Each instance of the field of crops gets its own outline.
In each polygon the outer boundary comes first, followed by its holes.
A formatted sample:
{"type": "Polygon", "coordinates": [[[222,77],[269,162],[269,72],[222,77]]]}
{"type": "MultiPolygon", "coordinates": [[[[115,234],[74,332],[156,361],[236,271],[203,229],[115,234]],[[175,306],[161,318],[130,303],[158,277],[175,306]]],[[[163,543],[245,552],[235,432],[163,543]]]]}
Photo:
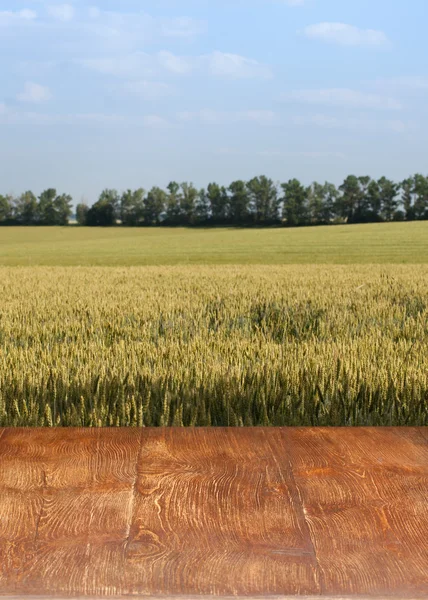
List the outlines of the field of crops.
{"type": "Polygon", "coordinates": [[[248,229],[123,228],[55,227],[0,227],[0,266],[103,266],[199,265],[330,264],[428,264],[428,220],[408,223],[390,223],[296,228],[248,229]]]}
{"type": "Polygon", "coordinates": [[[108,267],[0,267],[0,425],[74,425],[78,426],[131,425],[371,425],[428,424],[428,265],[340,265],[194,266],[108,267]]]}

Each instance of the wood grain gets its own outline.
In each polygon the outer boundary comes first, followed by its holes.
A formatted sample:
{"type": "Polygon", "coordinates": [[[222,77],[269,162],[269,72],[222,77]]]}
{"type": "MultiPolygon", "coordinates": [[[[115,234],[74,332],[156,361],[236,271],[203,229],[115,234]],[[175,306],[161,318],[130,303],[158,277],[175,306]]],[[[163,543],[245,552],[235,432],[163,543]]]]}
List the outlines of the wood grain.
{"type": "Polygon", "coordinates": [[[428,598],[428,429],[301,429],[273,428],[241,429],[0,429],[0,596],[109,597],[265,597],[377,597],[428,598]]]}
{"type": "Polygon", "coordinates": [[[93,593],[91,578],[94,568],[92,553],[99,546],[106,550],[113,541],[124,540],[129,526],[131,501],[136,474],[136,466],[142,432],[136,429],[76,430],[47,430],[8,430],[0,443],[0,455],[4,464],[3,444],[10,448],[9,453],[15,455],[15,462],[9,461],[10,469],[1,469],[1,484],[6,480],[19,491],[23,487],[35,506],[31,513],[31,521],[26,518],[27,503],[23,505],[22,515],[14,513],[16,504],[8,503],[9,510],[8,519],[9,524],[20,523],[23,530],[19,539],[21,543],[12,554],[17,554],[19,567],[10,571],[5,586],[15,592],[62,593],[93,593]],[[11,482],[11,471],[16,475],[11,482]]]}
{"type": "Polygon", "coordinates": [[[283,431],[291,451],[294,478],[300,491],[305,515],[309,526],[324,584],[325,594],[379,594],[404,596],[414,594],[428,597],[428,445],[420,432],[414,429],[301,429],[283,431]]]}
{"type": "Polygon", "coordinates": [[[281,436],[278,431],[221,429],[196,430],[188,429],[179,433],[175,430],[151,430],[146,433],[138,473],[137,494],[132,522],[130,543],[127,549],[125,571],[130,593],[147,593],[159,590],[166,594],[194,592],[200,594],[227,595],[264,593],[316,594],[320,592],[315,556],[306,524],[297,506],[298,498],[291,479],[281,436]]]}

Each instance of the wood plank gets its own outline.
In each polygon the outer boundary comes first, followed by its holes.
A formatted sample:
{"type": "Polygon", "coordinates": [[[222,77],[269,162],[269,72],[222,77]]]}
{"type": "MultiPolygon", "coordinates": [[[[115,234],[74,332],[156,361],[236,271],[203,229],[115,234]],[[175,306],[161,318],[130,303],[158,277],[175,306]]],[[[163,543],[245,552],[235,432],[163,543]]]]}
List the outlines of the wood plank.
{"type": "Polygon", "coordinates": [[[213,595],[219,597],[302,597],[345,598],[380,597],[428,598],[428,428],[344,429],[212,429],[195,429],[0,429],[0,597],[56,596],[189,598],[213,595]]]}
{"type": "Polygon", "coordinates": [[[125,587],[125,549],[129,539],[136,492],[138,462],[145,431],[136,429],[122,430],[122,437],[125,433],[128,437],[125,455],[123,440],[117,429],[112,429],[108,431],[109,437],[104,439],[99,452],[100,459],[96,473],[96,479],[100,494],[96,505],[93,510],[89,531],[89,565],[86,572],[85,593],[96,595],[119,595],[125,587]]]}
{"type": "MultiPolygon", "coordinates": [[[[216,598],[216,600],[237,600],[238,596],[211,596],[191,595],[179,596],[175,595],[171,596],[157,595],[153,596],[141,595],[121,595],[109,596],[115,600],[202,600],[205,598],[216,598]]],[[[245,600],[314,600],[314,598],[325,600],[356,600],[356,596],[347,596],[339,595],[327,596],[323,594],[322,596],[315,596],[277,595],[267,596],[263,595],[251,596],[245,596],[245,600]]],[[[25,595],[25,600],[71,600],[72,596],[55,595],[46,596],[34,595],[25,595]]],[[[369,600],[369,598],[375,598],[375,600],[398,600],[398,597],[386,596],[361,596],[358,600],[369,600]]],[[[23,595],[4,595],[0,593],[1,600],[23,600],[23,595]]],[[[95,596],[81,596],[77,600],[98,600],[102,597],[110,597],[105,595],[95,596]]],[[[402,600],[422,600],[420,595],[402,598],[402,600]]]]}
{"type": "Polygon", "coordinates": [[[0,517],[0,591],[15,591],[16,582],[21,576],[26,563],[33,555],[34,538],[43,503],[43,477],[38,465],[40,458],[40,453],[37,447],[33,442],[34,434],[28,434],[25,430],[15,429],[8,429],[3,431],[0,440],[0,517]]]}
{"type": "Polygon", "coordinates": [[[413,595],[428,596],[428,448],[417,429],[402,430],[382,428],[345,429],[305,429],[285,430],[284,434],[289,443],[295,481],[300,491],[306,517],[310,530],[323,580],[325,594],[391,595],[406,596],[413,595]]]}
{"type": "Polygon", "coordinates": [[[312,546],[305,523],[296,505],[297,495],[288,476],[288,461],[279,430],[256,429],[183,429],[179,430],[151,430],[145,435],[138,471],[138,491],[131,530],[131,538],[126,550],[126,592],[130,594],[155,594],[161,590],[163,594],[196,595],[250,595],[262,591],[266,594],[320,594],[318,574],[312,546]]]}
{"type": "Polygon", "coordinates": [[[31,443],[21,449],[23,460],[15,463],[15,469],[19,471],[22,462],[30,464],[27,458],[31,454],[34,473],[38,472],[38,517],[31,524],[27,535],[25,559],[20,563],[19,576],[13,579],[13,591],[25,594],[33,588],[42,594],[52,591],[66,594],[85,593],[91,570],[95,568],[91,547],[107,547],[112,540],[125,540],[130,518],[129,509],[136,477],[136,463],[140,446],[141,430],[36,430],[30,438],[31,443]]]}

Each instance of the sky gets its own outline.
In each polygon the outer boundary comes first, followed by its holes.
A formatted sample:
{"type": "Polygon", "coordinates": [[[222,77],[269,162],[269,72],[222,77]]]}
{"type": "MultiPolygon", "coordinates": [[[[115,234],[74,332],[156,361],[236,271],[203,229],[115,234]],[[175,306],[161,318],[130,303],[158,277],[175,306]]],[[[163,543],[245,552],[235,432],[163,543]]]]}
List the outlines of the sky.
{"type": "Polygon", "coordinates": [[[72,195],[76,203],[82,200],[93,203],[103,188],[129,189],[187,181],[201,187],[213,181],[223,184],[263,174],[280,183],[296,176],[304,183],[331,181],[339,185],[347,174],[389,177],[398,181],[414,173],[428,171],[428,73],[427,0],[102,0],[58,2],[51,0],[0,0],[0,192],[18,194],[29,189],[38,194],[48,186],[72,195]]]}

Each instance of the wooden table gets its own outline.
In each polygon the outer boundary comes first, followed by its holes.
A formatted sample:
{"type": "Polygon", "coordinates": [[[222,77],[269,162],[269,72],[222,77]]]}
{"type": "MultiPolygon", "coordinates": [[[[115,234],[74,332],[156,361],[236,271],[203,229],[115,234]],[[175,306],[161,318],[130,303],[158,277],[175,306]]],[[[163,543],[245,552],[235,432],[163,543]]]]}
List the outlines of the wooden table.
{"type": "Polygon", "coordinates": [[[203,596],[290,597],[294,596],[428,598],[428,429],[332,429],[209,429],[0,429],[0,595],[10,597],[37,596],[198,597],[203,596]]]}

